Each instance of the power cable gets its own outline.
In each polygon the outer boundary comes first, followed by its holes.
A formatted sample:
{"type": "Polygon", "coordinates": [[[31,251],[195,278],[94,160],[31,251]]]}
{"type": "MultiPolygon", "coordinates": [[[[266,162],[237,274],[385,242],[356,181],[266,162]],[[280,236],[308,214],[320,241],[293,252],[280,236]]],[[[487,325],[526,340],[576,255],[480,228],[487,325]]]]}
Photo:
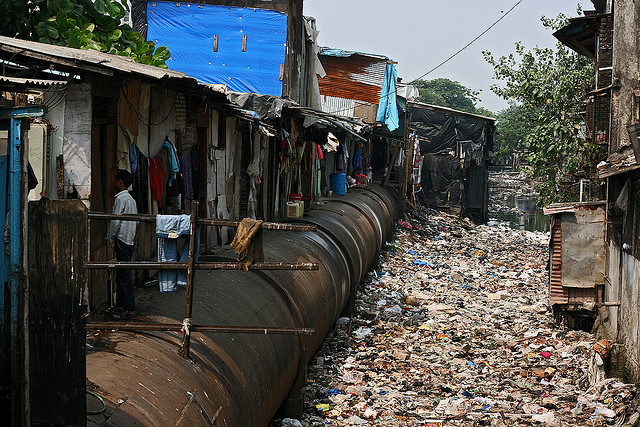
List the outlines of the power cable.
{"type": "MultiPolygon", "coordinates": [[[[518,0],[514,5],[488,27],[473,39],[460,49],[437,65],[423,74],[417,78],[410,81],[410,83],[420,80],[426,76],[439,68],[445,64],[472,45],[476,41],[489,31],[514,10],[517,6],[521,4],[524,0],[518,0]]],[[[343,108],[345,109],[338,110],[329,114],[337,114],[341,112],[351,111],[351,108],[343,108]]],[[[387,97],[397,93],[398,89],[396,86],[396,90],[382,96],[387,97]]]]}
{"type": "Polygon", "coordinates": [[[459,54],[480,38],[490,30],[496,25],[518,6],[518,5],[525,0],[520,0],[499,18],[495,21],[486,29],[472,40],[456,52],[443,61],[439,64],[428,71],[419,77],[411,81],[412,82],[419,80],[442,66],[459,54]]]}

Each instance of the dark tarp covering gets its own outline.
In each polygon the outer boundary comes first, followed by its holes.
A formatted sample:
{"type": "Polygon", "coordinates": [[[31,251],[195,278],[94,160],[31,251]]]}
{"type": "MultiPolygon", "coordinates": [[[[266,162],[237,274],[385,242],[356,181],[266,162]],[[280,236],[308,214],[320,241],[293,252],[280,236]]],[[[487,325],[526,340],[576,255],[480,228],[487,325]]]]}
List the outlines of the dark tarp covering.
{"type": "Polygon", "coordinates": [[[442,112],[424,109],[414,109],[412,112],[412,118],[411,127],[415,129],[420,137],[421,143],[420,145],[421,153],[435,153],[446,150],[456,149],[456,120],[454,115],[447,115],[442,112]]]}
{"type": "Polygon", "coordinates": [[[410,129],[418,135],[421,153],[425,155],[422,173],[422,191],[418,196],[420,202],[430,207],[459,209],[462,213],[480,221],[488,221],[488,174],[487,165],[489,154],[493,149],[493,141],[495,130],[495,120],[439,107],[416,103],[408,103],[411,116],[410,129]]]}
{"type": "Polygon", "coordinates": [[[447,150],[456,150],[456,141],[469,141],[487,146],[488,150],[492,150],[493,140],[493,122],[482,118],[423,108],[411,108],[411,128],[420,136],[422,153],[435,153],[447,150]]]}
{"type": "Polygon", "coordinates": [[[422,191],[418,193],[418,197],[422,204],[431,207],[442,207],[455,208],[461,206],[462,188],[462,172],[460,164],[456,157],[444,154],[428,154],[424,156],[424,162],[422,172],[422,191]]]}
{"type": "Polygon", "coordinates": [[[472,164],[466,171],[467,177],[466,199],[465,208],[475,213],[481,219],[486,213],[488,215],[488,206],[486,201],[488,197],[488,169],[483,165],[472,164]],[[485,214],[484,210],[487,210],[485,214]]]}

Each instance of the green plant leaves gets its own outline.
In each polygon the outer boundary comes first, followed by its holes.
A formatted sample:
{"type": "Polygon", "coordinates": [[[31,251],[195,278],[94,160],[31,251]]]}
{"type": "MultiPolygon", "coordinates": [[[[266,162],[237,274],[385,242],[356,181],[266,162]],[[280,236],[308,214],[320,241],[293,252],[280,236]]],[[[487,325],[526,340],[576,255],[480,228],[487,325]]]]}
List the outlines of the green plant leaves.
{"type": "MultiPolygon", "coordinates": [[[[499,143],[505,142],[498,153],[502,156],[508,156],[514,152],[525,150],[531,167],[530,174],[538,180],[543,202],[569,201],[563,198],[572,198],[571,193],[560,188],[559,183],[593,173],[597,162],[595,145],[578,133],[583,119],[581,113],[584,108],[584,95],[594,84],[594,65],[588,58],[580,56],[559,43],[553,48],[535,48],[528,50],[519,42],[515,46],[516,53],[495,59],[490,52],[483,52],[485,60],[494,67],[494,78],[502,83],[492,85],[492,91],[513,103],[513,108],[518,110],[500,112],[498,125],[499,143]],[[504,141],[505,134],[513,139],[504,141]]],[[[554,19],[542,18],[543,25],[554,30],[564,25],[568,18],[563,14],[554,19]]]]}
{"type": "Polygon", "coordinates": [[[0,14],[3,18],[0,22],[0,34],[8,36],[84,49],[92,49],[130,57],[139,62],[166,68],[165,61],[171,55],[166,47],[157,48],[153,42],[145,40],[138,32],[134,32],[129,25],[120,25],[128,5],[119,0],[83,0],[79,1],[61,0],[0,0],[0,14]]]}

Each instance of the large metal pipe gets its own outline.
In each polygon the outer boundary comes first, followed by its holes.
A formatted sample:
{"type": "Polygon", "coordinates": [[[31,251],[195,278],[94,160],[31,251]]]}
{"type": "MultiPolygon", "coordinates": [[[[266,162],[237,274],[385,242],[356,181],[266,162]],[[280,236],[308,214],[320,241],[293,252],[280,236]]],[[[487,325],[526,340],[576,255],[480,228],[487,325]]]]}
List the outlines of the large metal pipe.
{"type": "MultiPolygon", "coordinates": [[[[265,262],[318,263],[318,270],[273,270],[241,272],[232,270],[198,271],[195,277],[192,324],[208,325],[315,329],[315,335],[255,334],[192,332],[189,361],[176,354],[182,342],[182,334],[174,330],[134,332],[124,331],[99,331],[88,341],[87,378],[93,389],[111,403],[104,414],[90,416],[93,423],[113,425],[183,425],[264,426],[270,421],[289,393],[303,365],[309,361],[345,307],[350,295],[374,262],[378,250],[389,237],[398,214],[398,206],[392,194],[382,187],[355,188],[345,196],[333,199],[303,218],[298,222],[317,226],[317,232],[264,231],[265,262]]],[[[169,324],[182,323],[185,302],[183,293],[161,294],[155,288],[137,291],[137,311],[142,314],[136,321],[169,324]]],[[[210,261],[232,261],[235,255],[227,252],[210,261]]]]}

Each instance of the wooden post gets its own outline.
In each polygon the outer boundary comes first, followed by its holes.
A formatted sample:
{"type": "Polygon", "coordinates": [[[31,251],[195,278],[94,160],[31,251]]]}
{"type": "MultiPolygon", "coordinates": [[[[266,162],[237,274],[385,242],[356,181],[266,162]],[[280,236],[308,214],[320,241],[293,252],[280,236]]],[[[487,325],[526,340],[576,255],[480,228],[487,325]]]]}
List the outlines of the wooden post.
{"type": "Polygon", "coordinates": [[[387,173],[384,179],[383,183],[383,187],[385,187],[389,185],[389,180],[395,166],[395,163],[398,155],[399,149],[398,145],[394,145],[393,155],[391,157],[391,162],[389,163],[387,173]]]}
{"type": "Polygon", "coordinates": [[[190,329],[192,316],[193,294],[193,286],[195,271],[194,266],[196,255],[196,243],[197,237],[196,232],[197,222],[198,202],[192,200],[191,205],[190,224],[189,256],[187,263],[186,303],[185,304],[185,318],[183,322],[183,343],[178,352],[181,355],[185,358],[189,358],[190,333],[191,333],[190,329]]]}
{"type": "Polygon", "coordinates": [[[30,287],[28,303],[30,308],[29,327],[31,332],[26,343],[29,347],[30,410],[32,424],[59,425],[86,425],[86,416],[84,412],[86,408],[85,323],[82,295],[88,275],[87,270],[83,267],[88,258],[88,229],[86,207],[81,200],[42,200],[29,203],[28,239],[31,243],[28,247],[28,272],[30,287]]]}

